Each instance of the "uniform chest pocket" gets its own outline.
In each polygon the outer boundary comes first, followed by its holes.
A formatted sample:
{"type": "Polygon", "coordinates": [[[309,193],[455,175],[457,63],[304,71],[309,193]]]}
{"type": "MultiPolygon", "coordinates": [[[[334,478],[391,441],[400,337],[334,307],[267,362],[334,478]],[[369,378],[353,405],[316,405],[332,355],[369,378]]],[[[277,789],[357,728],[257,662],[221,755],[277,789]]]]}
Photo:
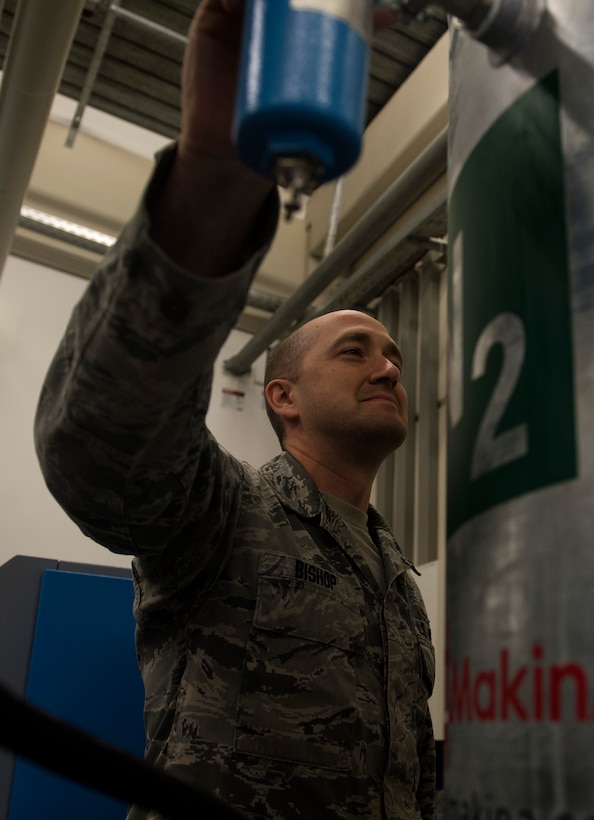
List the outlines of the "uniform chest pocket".
{"type": "Polygon", "coordinates": [[[363,649],[363,623],[358,606],[340,596],[336,577],[321,570],[310,570],[293,559],[284,559],[286,563],[265,569],[259,576],[256,607],[247,647],[239,704],[235,749],[239,752],[337,770],[350,770],[358,715],[356,673],[363,649]]]}

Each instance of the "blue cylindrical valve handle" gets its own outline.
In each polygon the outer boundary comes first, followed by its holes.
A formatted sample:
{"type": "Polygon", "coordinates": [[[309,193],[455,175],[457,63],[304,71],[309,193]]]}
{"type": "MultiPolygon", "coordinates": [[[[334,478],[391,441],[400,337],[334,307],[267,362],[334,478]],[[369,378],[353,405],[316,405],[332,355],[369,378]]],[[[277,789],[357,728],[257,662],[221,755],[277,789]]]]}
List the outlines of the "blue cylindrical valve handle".
{"type": "Polygon", "coordinates": [[[343,174],[355,163],[360,153],[365,119],[369,58],[369,37],[371,25],[372,0],[247,0],[242,57],[233,133],[239,156],[244,163],[264,175],[277,178],[280,184],[293,182],[291,168],[299,168],[301,191],[308,193],[320,184],[343,174]],[[286,159],[298,161],[296,166],[286,165],[286,159]]]}

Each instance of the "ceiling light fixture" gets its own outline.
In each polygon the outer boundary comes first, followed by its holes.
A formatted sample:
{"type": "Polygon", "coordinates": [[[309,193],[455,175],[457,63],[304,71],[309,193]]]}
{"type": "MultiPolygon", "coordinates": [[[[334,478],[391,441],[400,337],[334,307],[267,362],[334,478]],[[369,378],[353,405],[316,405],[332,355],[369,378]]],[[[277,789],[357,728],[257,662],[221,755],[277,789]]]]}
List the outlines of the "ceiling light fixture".
{"type": "MultiPolygon", "coordinates": [[[[31,227],[35,229],[33,225],[27,224],[32,222],[50,229],[57,238],[62,234],[71,237],[75,237],[86,242],[101,246],[105,248],[111,247],[116,241],[115,237],[70,221],[38,210],[24,205],[20,211],[23,227],[31,227]]],[[[61,237],[66,240],[66,236],[61,237]]]]}

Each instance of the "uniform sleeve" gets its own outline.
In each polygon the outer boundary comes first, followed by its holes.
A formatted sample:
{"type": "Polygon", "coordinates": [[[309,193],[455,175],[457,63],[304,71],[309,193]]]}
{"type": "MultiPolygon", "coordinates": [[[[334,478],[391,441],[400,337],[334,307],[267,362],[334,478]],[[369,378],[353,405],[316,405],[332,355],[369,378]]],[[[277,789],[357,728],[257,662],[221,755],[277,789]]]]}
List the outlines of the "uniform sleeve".
{"type": "Polygon", "coordinates": [[[35,422],[35,444],[42,472],[52,494],[85,534],[114,551],[138,555],[148,559],[165,551],[191,519],[202,516],[232,492],[239,465],[219,448],[205,428],[213,362],[244,304],[249,286],[275,230],[278,207],[275,199],[267,204],[253,242],[256,249],[242,269],[216,278],[203,278],[177,267],[151,242],[145,197],[154,195],[169,169],[175,148],[162,155],[140,208],[101,264],[74,312],[42,386],[35,422]]]}

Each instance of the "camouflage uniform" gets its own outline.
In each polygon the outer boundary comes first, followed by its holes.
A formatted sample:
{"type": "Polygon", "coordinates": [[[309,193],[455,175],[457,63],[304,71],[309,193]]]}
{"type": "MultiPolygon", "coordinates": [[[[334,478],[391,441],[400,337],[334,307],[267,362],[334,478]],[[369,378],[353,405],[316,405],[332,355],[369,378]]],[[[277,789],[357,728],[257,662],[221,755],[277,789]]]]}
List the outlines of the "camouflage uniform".
{"type": "MultiPolygon", "coordinates": [[[[146,212],[141,208],[97,273],[75,312],[46,379],[35,424],[38,453],[50,490],[86,534],[115,551],[133,554],[138,655],[146,690],[147,760],[217,795],[253,818],[358,818],[433,819],[434,745],[427,700],[433,685],[434,665],[428,620],[410,566],[380,515],[370,509],[370,529],[384,559],[388,589],[384,599],[341,519],[330,508],[299,464],[285,453],[258,470],[236,460],[216,443],[204,426],[213,361],[241,309],[249,283],[265,250],[256,251],[243,269],[222,279],[204,280],[173,266],[148,240],[146,212]]],[[[276,203],[269,208],[254,243],[262,249],[274,230],[276,203]]],[[[152,184],[157,187],[170,159],[166,154],[152,184]]],[[[133,807],[128,818],[156,817],[133,807]]]]}

